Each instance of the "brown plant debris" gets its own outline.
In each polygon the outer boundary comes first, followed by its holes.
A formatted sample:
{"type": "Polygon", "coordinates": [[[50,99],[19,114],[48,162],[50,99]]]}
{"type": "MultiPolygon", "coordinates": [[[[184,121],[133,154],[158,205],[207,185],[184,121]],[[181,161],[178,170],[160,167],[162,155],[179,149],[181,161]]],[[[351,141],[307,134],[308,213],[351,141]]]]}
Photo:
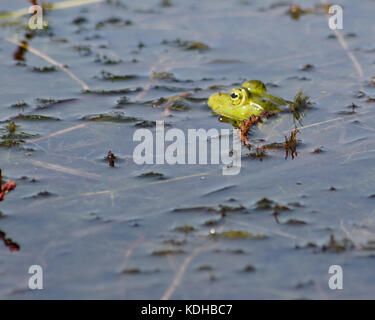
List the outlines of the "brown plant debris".
{"type": "Polygon", "coordinates": [[[109,151],[106,158],[105,159],[107,160],[110,167],[114,167],[115,165],[115,160],[118,158],[110,151],[109,151]]]}
{"type": "Polygon", "coordinates": [[[285,158],[286,160],[289,156],[289,153],[293,160],[295,156],[298,156],[298,154],[296,150],[297,144],[298,146],[298,141],[296,138],[297,133],[299,132],[298,129],[296,129],[292,131],[290,135],[290,139],[285,136],[285,142],[284,146],[285,150],[285,158]]]}

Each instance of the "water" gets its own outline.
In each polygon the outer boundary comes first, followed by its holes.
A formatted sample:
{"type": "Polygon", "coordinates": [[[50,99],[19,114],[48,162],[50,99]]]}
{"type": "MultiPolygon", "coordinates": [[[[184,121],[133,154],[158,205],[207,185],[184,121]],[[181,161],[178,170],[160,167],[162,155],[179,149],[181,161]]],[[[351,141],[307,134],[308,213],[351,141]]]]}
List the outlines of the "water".
{"type": "MultiPolygon", "coordinates": [[[[4,299],[109,299],[250,299],[308,299],[374,298],[375,200],[375,134],[374,87],[371,83],[375,58],[371,23],[375,6],[374,1],[364,0],[360,6],[348,1],[338,1],[344,7],[344,29],[339,32],[360,65],[358,69],[333,34],[323,13],[301,15],[297,21],[285,13],[290,6],[273,1],[171,1],[171,6],[162,7],[159,1],[134,2],[122,0],[124,6],[103,2],[45,12],[50,29],[31,33],[25,27],[28,17],[12,20],[20,23],[11,25],[0,19],[1,127],[3,136],[10,120],[19,114],[53,117],[47,120],[13,119],[19,133],[29,134],[19,146],[0,148],[1,169],[6,178],[17,181],[17,186],[1,203],[0,230],[21,247],[14,252],[0,243],[0,297],[4,299]],[[132,140],[138,122],[162,120],[185,132],[189,129],[232,128],[210,112],[205,99],[221,89],[228,89],[246,79],[261,79],[274,94],[290,100],[301,89],[315,102],[303,118],[298,137],[297,157],[285,159],[284,150],[270,151],[262,161],[248,157],[249,151],[243,148],[241,173],[235,176],[222,176],[222,165],[136,165],[131,157],[137,143],[132,140]],[[37,69],[52,66],[38,55],[26,51],[23,62],[13,59],[18,47],[9,40],[27,41],[29,46],[63,64],[79,79],[74,79],[60,68],[46,73],[37,69]],[[44,273],[44,290],[28,290],[28,267],[35,264],[42,266],[44,273]],[[173,110],[164,104],[153,106],[157,100],[188,92],[191,98],[184,110],[173,110]],[[341,265],[344,272],[344,290],[330,290],[328,269],[331,265],[341,265]],[[88,117],[122,111],[131,121],[87,121],[88,117]],[[263,238],[229,238],[209,235],[214,231],[218,234],[231,230],[267,236],[263,238]],[[209,46],[208,50],[187,50],[185,41],[197,41],[209,46]],[[104,80],[102,71],[122,76],[136,76],[116,81],[104,80]],[[173,79],[152,79],[152,72],[173,72],[173,79]],[[256,203],[264,197],[272,201],[270,209],[259,210],[256,203]],[[112,168],[104,158],[110,149],[119,159],[112,168]],[[128,93],[103,91],[129,89],[141,88],[128,93]],[[309,70],[301,70],[307,63],[315,67],[309,70]],[[125,95],[130,103],[117,103],[125,95]],[[339,246],[346,237],[351,245],[339,246]],[[160,175],[139,176],[152,172],[160,175]],[[323,152],[313,153],[319,147],[323,152]],[[91,93],[84,92],[87,85],[91,93]]],[[[292,114],[282,114],[250,132],[250,141],[282,142],[294,127],[292,114]]],[[[26,1],[2,1],[1,10],[12,11],[28,6],[26,1]]],[[[311,1],[297,1],[302,8],[313,8],[311,1]]]]}

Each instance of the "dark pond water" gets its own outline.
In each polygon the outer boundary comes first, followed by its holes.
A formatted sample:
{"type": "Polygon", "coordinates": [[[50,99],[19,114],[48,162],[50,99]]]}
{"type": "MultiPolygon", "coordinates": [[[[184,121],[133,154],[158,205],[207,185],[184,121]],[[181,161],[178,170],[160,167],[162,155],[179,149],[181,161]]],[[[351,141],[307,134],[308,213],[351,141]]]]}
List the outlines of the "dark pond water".
{"type": "MultiPolygon", "coordinates": [[[[302,299],[375,298],[375,80],[374,1],[336,1],[344,8],[344,29],[334,33],[328,26],[327,18],[318,1],[296,1],[301,8],[315,10],[293,19],[287,12],[292,3],[263,0],[117,1],[112,0],[46,11],[49,28],[32,32],[26,28],[28,16],[0,20],[1,128],[0,166],[5,179],[17,181],[17,186],[0,204],[0,299],[83,299],[87,298],[144,299],[302,299]],[[268,151],[263,159],[250,156],[253,151],[243,148],[241,173],[233,176],[222,176],[222,165],[136,165],[131,157],[138,142],[133,142],[134,131],[145,125],[155,134],[154,121],[162,120],[177,129],[229,129],[232,125],[218,121],[207,106],[207,98],[215,92],[232,88],[246,79],[260,79],[278,96],[291,100],[300,89],[310,96],[313,104],[306,112],[299,127],[297,157],[285,159],[284,150],[268,151]],[[28,270],[31,265],[41,265],[44,272],[44,290],[28,290],[28,270]],[[331,290],[328,285],[330,265],[340,265],[344,273],[344,290],[331,290]],[[113,168],[105,158],[110,149],[118,158],[113,168]],[[180,105],[158,100],[181,95],[180,105]],[[25,40],[30,51],[25,52],[16,45],[25,40]],[[53,66],[50,57],[60,65],[53,66]]],[[[254,143],[282,143],[294,128],[293,115],[284,113],[251,130],[248,139],[254,143]]],[[[12,12],[28,6],[28,1],[1,1],[0,10],[12,12]]]]}

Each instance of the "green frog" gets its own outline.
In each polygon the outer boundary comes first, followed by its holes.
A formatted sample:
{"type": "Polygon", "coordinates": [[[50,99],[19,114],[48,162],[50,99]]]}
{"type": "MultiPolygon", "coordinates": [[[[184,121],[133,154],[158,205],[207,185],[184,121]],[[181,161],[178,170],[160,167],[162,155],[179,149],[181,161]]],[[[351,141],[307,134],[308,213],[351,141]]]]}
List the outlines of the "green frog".
{"type": "Polygon", "coordinates": [[[268,93],[265,84],[258,80],[251,80],[243,83],[241,87],[232,89],[229,94],[221,92],[211,95],[208,101],[208,106],[216,113],[226,118],[228,118],[231,123],[238,125],[241,121],[249,119],[252,116],[260,116],[267,112],[273,114],[283,111],[278,107],[287,105],[293,103],[268,93]]]}

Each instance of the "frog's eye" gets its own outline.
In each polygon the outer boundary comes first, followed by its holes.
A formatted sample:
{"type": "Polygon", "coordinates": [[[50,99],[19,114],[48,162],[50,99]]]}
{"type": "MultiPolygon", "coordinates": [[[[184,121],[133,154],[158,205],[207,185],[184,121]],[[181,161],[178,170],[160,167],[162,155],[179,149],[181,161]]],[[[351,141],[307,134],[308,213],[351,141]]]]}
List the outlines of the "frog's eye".
{"type": "Polygon", "coordinates": [[[243,88],[237,88],[239,89],[234,89],[232,90],[230,95],[232,104],[235,106],[240,106],[244,104],[246,102],[248,95],[247,89],[243,88]]]}

